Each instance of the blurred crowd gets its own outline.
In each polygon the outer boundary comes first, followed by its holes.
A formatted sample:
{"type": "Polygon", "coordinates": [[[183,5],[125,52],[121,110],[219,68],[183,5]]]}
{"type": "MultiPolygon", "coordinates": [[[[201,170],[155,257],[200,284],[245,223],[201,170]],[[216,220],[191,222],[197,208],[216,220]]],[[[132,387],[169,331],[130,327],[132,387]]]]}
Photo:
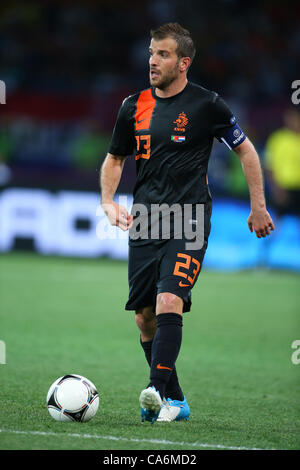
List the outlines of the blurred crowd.
{"type": "Polygon", "coordinates": [[[103,91],[126,83],[130,89],[144,86],[147,75],[146,67],[148,55],[149,30],[166,21],[178,21],[191,30],[197,47],[197,59],[193,65],[192,76],[198,81],[211,88],[220,90],[227,95],[237,95],[247,101],[273,98],[284,94],[287,82],[294,79],[299,66],[300,31],[299,26],[300,6],[292,6],[294,2],[256,1],[247,2],[230,0],[209,1],[157,0],[131,0],[127,2],[120,0],[75,2],[59,0],[32,1],[7,1],[1,4],[0,39],[1,74],[11,89],[80,92],[87,90],[103,91]]]}
{"type": "MultiPolygon", "coordinates": [[[[23,1],[11,0],[0,5],[0,79],[5,82],[7,89],[7,105],[0,105],[0,184],[38,185],[42,178],[45,186],[70,186],[81,189],[97,189],[97,172],[104,157],[118,108],[125,96],[148,86],[148,50],[150,29],[170,21],[177,21],[190,30],[196,44],[197,54],[190,72],[189,79],[220,93],[227,101],[237,116],[241,125],[255,144],[263,159],[268,137],[278,128],[285,126],[284,114],[291,101],[291,83],[298,78],[300,52],[300,6],[296,2],[219,0],[205,1],[187,0],[149,0],[73,1],[65,0],[23,1]]],[[[215,194],[245,196],[247,191],[238,162],[224,146],[215,144],[210,168],[211,182],[215,194]]],[[[134,162],[129,161],[125,169],[125,175],[121,183],[121,190],[130,191],[134,182],[134,162]]]]}

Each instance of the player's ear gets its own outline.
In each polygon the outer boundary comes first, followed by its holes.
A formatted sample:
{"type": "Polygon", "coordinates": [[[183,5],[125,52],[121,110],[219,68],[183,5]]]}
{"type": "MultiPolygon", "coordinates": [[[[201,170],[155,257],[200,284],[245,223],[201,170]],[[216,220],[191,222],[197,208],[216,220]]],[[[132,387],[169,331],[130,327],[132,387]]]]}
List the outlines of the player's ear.
{"type": "Polygon", "coordinates": [[[179,68],[180,71],[182,72],[186,72],[190,66],[191,60],[189,57],[184,57],[180,59],[179,68]]]}

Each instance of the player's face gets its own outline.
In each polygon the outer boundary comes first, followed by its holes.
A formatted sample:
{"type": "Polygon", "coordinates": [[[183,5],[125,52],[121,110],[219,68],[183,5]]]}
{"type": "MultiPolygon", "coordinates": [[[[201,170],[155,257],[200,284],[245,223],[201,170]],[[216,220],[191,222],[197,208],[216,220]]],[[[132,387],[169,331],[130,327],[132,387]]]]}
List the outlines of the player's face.
{"type": "Polygon", "coordinates": [[[156,40],[152,39],[149,48],[150,57],[149,61],[150,69],[149,73],[150,77],[150,84],[162,90],[167,88],[172,82],[178,78],[180,72],[179,69],[179,59],[176,52],[177,44],[173,38],[167,38],[160,40],[156,40]]]}

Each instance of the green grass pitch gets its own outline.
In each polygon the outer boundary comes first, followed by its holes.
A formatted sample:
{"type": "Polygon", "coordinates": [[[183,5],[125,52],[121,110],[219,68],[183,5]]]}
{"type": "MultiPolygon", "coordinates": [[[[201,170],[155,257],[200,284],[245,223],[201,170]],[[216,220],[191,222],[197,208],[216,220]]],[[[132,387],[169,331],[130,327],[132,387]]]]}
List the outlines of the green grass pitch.
{"type": "Polygon", "coordinates": [[[0,364],[0,449],[126,449],[167,450],[252,448],[271,449],[300,449],[300,366],[292,363],[292,342],[300,337],[299,307],[300,301],[299,276],[295,274],[261,271],[229,273],[202,272],[194,289],[192,312],[184,315],[183,341],[177,367],[182,387],[191,408],[190,422],[156,423],[141,423],[138,397],[148,380],[148,367],[139,343],[139,336],[132,312],[125,312],[124,305],[127,299],[127,263],[101,259],[97,260],[45,258],[29,253],[15,253],[0,256],[0,339],[6,344],[6,364],[0,364]],[[49,387],[56,378],[67,373],[76,373],[86,376],[96,384],[100,395],[100,406],[97,414],[89,423],[58,423],[51,418],[45,405],[45,398],[49,387]]]}

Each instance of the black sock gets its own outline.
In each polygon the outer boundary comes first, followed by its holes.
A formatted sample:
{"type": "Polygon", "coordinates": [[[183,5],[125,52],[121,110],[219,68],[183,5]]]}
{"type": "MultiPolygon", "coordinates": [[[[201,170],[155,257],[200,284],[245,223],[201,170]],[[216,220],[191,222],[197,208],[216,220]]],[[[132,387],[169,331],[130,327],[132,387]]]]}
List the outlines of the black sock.
{"type": "Polygon", "coordinates": [[[165,393],[165,397],[174,400],[184,401],[184,396],[181,388],[179,384],[177,373],[175,366],[172,372],[168,382],[166,386],[165,393]]]}
{"type": "Polygon", "coordinates": [[[151,366],[151,362],[152,346],[153,340],[144,342],[143,342],[140,337],[140,343],[144,351],[146,359],[149,365],[150,368],[151,366]]]}
{"type": "Polygon", "coordinates": [[[159,392],[162,398],[165,396],[166,387],[172,372],[174,369],[176,360],[178,356],[181,344],[182,336],[182,317],[180,314],[172,313],[165,313],[157,315],[157,330],[152,343],[152,356],[150,372],[150,386],[154,386],[159,392]]]}
{"type": "MultiPolygon", "coordinates": [[[[173,400],[177,400],[184,401],[184,396],[180,386],[177,374],[176,367],[174,366],[165,389],[165,397],[173,400]]],[[[153,340],[144,342],[140,338],[140,343],[144,351],[146,359],[150,368],[151,366],[152,346],[153,340]]]]}

